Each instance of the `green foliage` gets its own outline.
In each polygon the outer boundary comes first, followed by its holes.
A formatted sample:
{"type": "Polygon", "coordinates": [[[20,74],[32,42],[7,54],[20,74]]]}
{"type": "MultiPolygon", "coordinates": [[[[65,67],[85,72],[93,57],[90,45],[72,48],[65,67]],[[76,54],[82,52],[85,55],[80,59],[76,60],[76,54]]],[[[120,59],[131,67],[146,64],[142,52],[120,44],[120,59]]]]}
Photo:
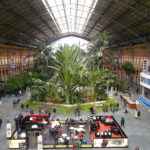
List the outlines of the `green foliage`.
{"type": "Polygon", "coordinates": [[[28,100],[23,103],[26,107],[26,105],[30,106],[28,107],[31,108],[36,111],[39,110],[42,104],[40,101],[30,100],[28,100]]]}
{"type": "Polygon", "coordinates": [[[128,76],[129,75],[130,75],[134,73],[135,71],[135,69],[132,63],[130,62],[125,62],[122,66],[122,67],[128,76]]]}
{"type": "Polygon", "coordinates": [[[117,78],[116,80],[116,76],[113,73],[108,70],[104,69],[98,69],[100,70],[95,70],[89,71],[88,77],[89,81],[91,87],[93,87],[93,91],[94,99],[101,100],[106,99],[107,96],[105,90],[106,92],[106,88],[109,87],[113,86],[113,87],[117,86],[115,85],[117,78]]]}
{"type": "Polygon", "coordinates": [[[114,110],[112,111],[118,110],[118,105],[119,105],[117,101],[116,100],[112,98],[108,98],[103,104],[102,108],[104,112],[110,111],[114,110]]]}
{"type": "Polygon", "coordinates": [[[127,92],[128,88],[128,82],[125,80],[118,80],[117,83],[117,87],[119,91],[123,92],[127,92]]]}
{"type": "Polygon", "coordinates": [[[10,93],[14,93],[18,91],[19,89],[23,89],[27,86],[31,86],[32,84],[32,76],[28,73],[21,73],[23,74],[16,75],[11,77],[7,80],[5,85],[5,89],[7,89],[7,92],[10,93]]]}
{"type": "Polygon", "coordinates": [[[35,79],[34,81],[33,79],[33,86],[31,88],[31,94],[32,92],[31,96],[33,100],[37,100],[44,101],[46,100],[46,98],[48,91],[48,83],[45,82],[39,79],[35,79]]]}
{"type": "Polygon", "coordinates": [[[88,48],[88,51],[86,55],[87,55],[87,67],[92,70],[93,69],[99,69],[102,63],[102,58],[101,60],[102,54],[102,52],[103,48],[107,46],[108,44],[109,34],[106,32],[103,32],[99,33],[96,40],[92,41],[88,48]]]}
{"type": "MultiPolygon", "coordinates": [[[[58,114],[63,114],[67,115],[70,114],[74,114],[77,107],[79,107],[81,112],[89,112],[91,107],[94,107],[96,110],[96,112],[102,112],[102,110],[107,111],[105,110],[109,111],[107,110],[117,109],[118,105],[118,103],[115,99],[111,98],[108,98],[103,101],[104,102],[98,103],[88,103],[73,105],[68,105],[70,106],[66,105],[58,104],[46,105],[47,110],[51,112],[54,107],[56,108],[58,114]]],[[[25,105],[28,104],[29,106],[29,108],[31,108],[36,111],[42,108],[45,108],[45,103],[38,101],[33,100],[29,100],[24,103],[25,105]]]]}
{"type": "Polygon", "coordinates": [[[46,81],[48,81],[50,78],[51,77],[53,76],[53,70],[49,68],[49,65],[52,65],[54,63],[52,57],[52,51],[51,47],[45,47],[47,48],[42,48],[44,49],[40,51],[36,57],[34,64],[34,66],[32,72],[34,72],[38,74],[39,75],[39,79],[46,81]]]}
{"type": "Polygon", "coordinates": [[[71,103],[81,103],[81,102],[85,95],[87,87],[90,89],[90,98],[91,96],[93,101],[97,99],[101,100],[106,99],[107,96],[105,92],[106,87],[113,86],[115,86],[115,82],[116,78],[115,77],[110,71],[102,69],[96,69],[88,70],[86,66],[86,63],[85,58],[79,47],[65,45],[64,47],[60,47],[57,52],[49,58],[53,59],[51,64],[47,67],[53,71],[53,76],[49,78],[48,84],[45,89],[44,83],[45,85],[44,81],[42,86],[39,85],[34,82],[32,88],[32,95],[33,99],[38,99],[43,100],[47,97],[51,102],[60,103],[64,102],[68,104],[71,103]]]}
{"type": "Polygon", "coordinates": [[[55,83],[55,84],[52,88],[56,89],[55,87],[57,84],[57,92],[62,96],[60,97],[64,97],[66,103],[74,103],[75,99],[75,98],[78,94],[77,90],[75,90],[79,87],[82,80],[83,74],[84,76],[85,71],[83,63],[83,59],[81,57],[81,52],[79,48],[80,47],[73,46],[71,47],[67,45],[63,46],[65,47],[60,47],[60,48],[54,56],[54,65],[50,67],[55,71],[53,82],[50,83],[55,83]]]}

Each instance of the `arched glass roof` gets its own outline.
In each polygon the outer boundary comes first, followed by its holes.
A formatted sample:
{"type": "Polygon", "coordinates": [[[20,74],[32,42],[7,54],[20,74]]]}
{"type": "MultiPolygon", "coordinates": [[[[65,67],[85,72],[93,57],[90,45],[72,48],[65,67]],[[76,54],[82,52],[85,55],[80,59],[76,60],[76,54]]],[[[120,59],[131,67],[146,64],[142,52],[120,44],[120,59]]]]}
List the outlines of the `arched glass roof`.
{"type": "Polygon", "coordinates": [[[83,32],[89,20],[96,5],[98,0],[42,0],[47,10],[57,26],[61,33],[66,33],[70,32],[81,33],[83,32]]]}

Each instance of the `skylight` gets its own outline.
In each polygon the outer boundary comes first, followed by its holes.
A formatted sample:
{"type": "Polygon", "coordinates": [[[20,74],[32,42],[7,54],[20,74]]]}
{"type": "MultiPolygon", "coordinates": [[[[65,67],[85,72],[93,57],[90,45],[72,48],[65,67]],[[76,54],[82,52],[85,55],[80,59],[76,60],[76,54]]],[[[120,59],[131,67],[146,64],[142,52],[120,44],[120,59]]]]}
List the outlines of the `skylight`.
{"type": "Polygon", "coordinates": [[[96,5],[98,0],[42,0],[46,8],[56,25],[60,32],[65,33],[69,32],[82,33],[84,30],[89,20],[96,5]]]}

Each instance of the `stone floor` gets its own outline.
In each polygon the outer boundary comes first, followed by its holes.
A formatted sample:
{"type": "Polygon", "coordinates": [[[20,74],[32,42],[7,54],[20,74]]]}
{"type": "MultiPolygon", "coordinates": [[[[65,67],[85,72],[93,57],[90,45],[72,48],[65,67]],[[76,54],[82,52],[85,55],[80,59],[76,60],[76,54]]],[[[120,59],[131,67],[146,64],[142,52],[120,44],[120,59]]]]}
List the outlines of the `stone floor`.
{"type": "Polygon", "coordinates": [[[14,121],[15,116],[20,112],[20,105],[13,107],[12,103],[14,102],[12,101],[18,98],[22,99],[20,100],[22,101],[26,100],[28,95],[26,94],[20,97],[12,96],[7,96],[1,99],[0,110],[0,117],[3,121],[2,128],[1,126],[0,133],[0,150],[6,150],[8,149],[6,137],[6,126],[7,120],[8,120],[13,123],[14,121]]]}
{"type": "MultiPolygon", "coordinates": [[[[140,148],[140,150],[150,150],[150,111],[146,110],[142,108],[141,115],[141,119],[138,119],[134,118],[134,112],[130,111],[129,112],[128,114],[123,114],[125,113],[121,110],[118,112],[114,114],[115,119],[120,122],[120,118],[123,116],[125,117],[126,123],[124,130],[129,139],[129,147],[127,148],[121,148],[114,149],[116,148],[110,149],[109,147],[109,150],[134,150],[135,146],[137,146],[137,144],[140,148]]],[[[2,104],[0,104],[0,118],[4,119],[3,120],[3,124],[1,129],[0,130],[0,150],[7,150],[7,141],[5,137],[6,130],[5,129],[6,124],[7,120],[9,120],[13,122],[14,117],[18,114],[20,110],[19,106],[15,108],[13,108],[12,103],[13,100],[17,98],[13,96],[10,97],[10,96],[2,99],[2,104]]],[[[82,117],[87,118],[85,117],[89,114],[83,113],[82,112],[82,117]]],[[[25,95],[20,98],[23,100],[27,99],[26,95],[25,95]]],[[[66,116],[61,116],[62,119],[66,118],[66,116]]],[[[104,149],[101,148],[101,150],[106,150],[106,148],[104,149]]],[[[88,150],[92,150],[90,149],[85,149],[88,150]]],[[[60,116],[59,117],[60,119],[60,116]]]]}

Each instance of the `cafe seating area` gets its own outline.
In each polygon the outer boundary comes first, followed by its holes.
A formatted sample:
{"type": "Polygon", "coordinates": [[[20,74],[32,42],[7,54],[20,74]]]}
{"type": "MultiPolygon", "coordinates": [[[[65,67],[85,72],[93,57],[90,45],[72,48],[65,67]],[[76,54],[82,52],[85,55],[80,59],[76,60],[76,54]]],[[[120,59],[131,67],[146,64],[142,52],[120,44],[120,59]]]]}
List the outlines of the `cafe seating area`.
{"type": "MultiPolygon", "coordinates": [[[[43,147],[51,149],[52,148],[62,148],[66,147],[67,148],[71,148],[75,145],[80,145],[80,147],[86,147],[90,148],[99,147],[126,147],[128,146],[128,142],[127,137],[117,122],[112,115],[100,116],[88,116],[87,120],[82,120],[82,118],[76,120],[72,118],[69,118],[65,120],[61,120],[57,119],[53,120],[50,120],[47,114],[29,114],[31,115],[21,116],[20,115],[19,122],[23,122],[20,125],[18,134],[25,133],[22,135],[26,135],[26,138],[29,139],[28,136],[30,132],[30,135],[37,136],[42,135],[43,141],[43,147]],[[37,134],[31,134],[32,132],[37,134]]],[[[31,140],[27,140],[27,144],[30,145],[31,140]]]]}
{"type": "Polygon", "coordinates": [[[112,117],[114,116],[96,116],[98,117],[94,117],[91,119],[90,126],[90,137],[92,141],[97,138],[105,139],[108,138],[106,139],[117,138],[121,138],[125,137],[125,135],[121,128],[120,128],[119,124],[117,124],[116,120],[112,117]]]}

